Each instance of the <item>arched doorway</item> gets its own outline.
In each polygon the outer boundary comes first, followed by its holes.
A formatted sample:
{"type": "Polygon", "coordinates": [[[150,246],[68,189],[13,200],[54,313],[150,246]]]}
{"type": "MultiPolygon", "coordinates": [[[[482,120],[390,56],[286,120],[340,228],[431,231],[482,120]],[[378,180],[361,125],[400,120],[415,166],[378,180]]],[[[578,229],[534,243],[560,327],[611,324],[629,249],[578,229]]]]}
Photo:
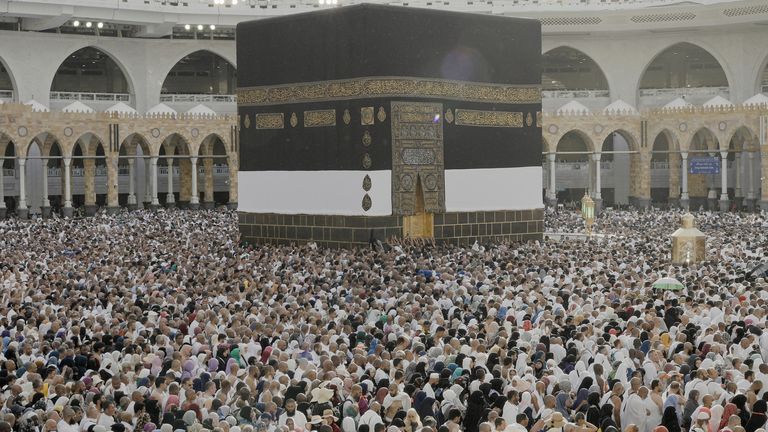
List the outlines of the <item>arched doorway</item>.
{"type": "Polygon", "coordinates": [[[104,52],[94,47],[85,47],[69,55],[59,67],[52,82],[50,98],[52,102],[59,101],[65,104],[75,100],[80,100],[95,109],[104,108],[117,102],[131,103],[131,85],[124,72],[114,59],[104,52]]]}
{"type": "Polygon", "coordinates": [[[120,206],[126,206],[130,209],[148,206],[151,202],[151,187],[149,179],[151,159],[151,152],[148,142],[141,134],[133,133],[125,138],[120,144],[118,162],[118,202],[120,206]]]}
{"type": "Polygon", "coordinates": [[[631,164],[638,156],[632,152],[637,150],[634,141],[630,134],[622,130],[618,130],[611,133],[606,137],[601,145],[600,164],[593,167],[594,175],[598,174],[596,169],[600,169],[600,178],[601,186],[600,195],[594,194],[598,198],[602,198],[604,206],[628,205],[631,194],[631,177],[625,174],[631,172],[631,164]]]}
{"type": "Polygon", "coordinates": [[[160,148],[158,162],[158,197],[160,204],[169,207],[187,207],[190,201],[191,193],[191,167],[189,159],[190,155],[189,145],[180,134],[172,134],[166,138],[160,148]]]}
{"type": "Polygon", "coordinates": [[[679,152],[679,148],[672,134],[667,130],[663,130],[657,134],[654,140],[651,155],[651,164],[650,168],[651,182],[651,200],[654,205],[660,207],[673,206],[677,205],[680,197],[681,162],[681,158],[679,152]]]}
{"type": "Polygon", "coordinates": [[[759,159],[760,155],[759,151],[756,152],[758,140],[757,135],[747,127],[741,126],[734,132],[729,142],[728,153],[728,178],[729,197],[732,201],[731,209],[740,210],[753,210],[755,206],[755,201],[760,195],[755,192],[759,189],[761,177],[761,165],[759,159]]]}
{"type": "Polygon", "coordinates": [[[229,157],[224,143],[220,136],[213,134],[205,138],[200,148],[201,161],[198,161],[198,168],[202,163],[202,169],[198,178],[199,183],[198,192],[202,191],[201,201],[204,208],[212,208],[218,205],[226,205],[230,200],[229,191],[230,184],[229,173],[229,157]]]}
{"type": "Polygon", "coordinates": [[[714,56],[706,50],[696,45],[684,42],[672,45],[658,54],[646,68],[639,83],[641,106],[658,106],[682,95],[689,103],[700,104],[718,95],[728,98],[730,93],[728,79],[722,66],[714,56]]]}
{"type": "Polygon", "coordinates": [[[589,160],[592,152],[589,138],[583,132],[573,130],[566,133],[558,142],[556,149],[556,179],[557,201],[566,205],[575,206],[590,188],[591,180],[590,170],[591,164],[589,160]]]}
{"type": "Polygon", "coordinates": [[[5,218],[8,212],[14,212],[16,203],[15,192],[15,144],[7,135],[0,133],[0,153],[3,157],[0,161],[0,218],[5,218]]]}
{"type": "Polygon", "coordinates": [[[545,105],[550,105],[547,101],[552,100],[552,106],[545,106],[545,109],[553,109],[562,104],[563,100],[576,100],[592,109],[598,109],[610,102],[610,93],[607,79],[600,67],[594,60],[582,52],[570,47],[562,46],[551,50],[542,55],[542,95],[545,105]]]}
{"type": "Polygon", "coordinates": [[[72,198],[72,207],[78,209],[85,207],[85,186],[84,182],[85,176],[85,162],[86,160],[83,148],[82,138],[77,140],[72,150],[71,163],[71,179],[70,179],[72,198]]]}
{"type": "Polygon", "coordinates": [[[0,58],[0,102],[10,102],[14,101],[14,89],[13,80],[9,70],[3,61],[0,58]]]}
{"type": "Polygon", "coordinates": [[[161,91],[161,102],[233,102],[237,83],[237,75],[235,67],[222,57],[212,52],[205,50],[201,50],[190,54],[179,60],[169,72],[163,83],[161,91]]]}
{"type": "Polygon", "coordinates": [[[718,208],[717,203],[718,193],[717,193],[719,174],[692,174],[690,166],[696,166],[694,158],[715,158],[719,164],[719,146],[717,138],[708,128],[701,128],[694,135],[691,140],[688,151],[689,155],[689,169],[687,170],[688,182],[687,181],[690,206],[691,210],[715,210],[718,208]]]}

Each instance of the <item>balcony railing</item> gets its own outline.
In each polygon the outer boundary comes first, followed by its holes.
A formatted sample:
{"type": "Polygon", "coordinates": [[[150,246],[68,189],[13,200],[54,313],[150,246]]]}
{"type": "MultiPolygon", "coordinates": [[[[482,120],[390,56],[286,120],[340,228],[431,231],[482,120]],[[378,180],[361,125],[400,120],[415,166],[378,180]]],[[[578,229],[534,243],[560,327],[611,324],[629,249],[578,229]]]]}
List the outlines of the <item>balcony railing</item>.
{"type": "Polygon", "coordinates": [[[666,96],[670,97],[691,96],[709,96],[713,97],[719,95],[729,95],[729,87],[685,87],[681,88],[670,88],[648,89],[640,89],[640,97],[647,97],[666,96]]]}
{"type": "Polygon", "coordinates": [[[574,99],[579,98],[583,99],[606,98],[610,97],[610,93],[609,90],[544,90],[542,93],[542,98],[555,99],[574,99]]]}
{"type": "Polygon", "coordinates": [[[0,100],[10,101],[13,100],[14,94],[13,90],[0,90],[0,100]]]}
{"type": "Polygon", "coordinates": [[[219,103],[236,103],[236,95],[218,95],[196,94],[161,94],[160,98],[160,102],[181,103],[187,102],[202,103],[208,102],[219,103]]]}
{"type": "Polygon", "coordinates": [[[122,93],[102,93],[80,92],[50,92],[50,100],[71,101],[77,100],[82,101],[93,101],[116,102],[130,102],[130,95],[122,93]]]}

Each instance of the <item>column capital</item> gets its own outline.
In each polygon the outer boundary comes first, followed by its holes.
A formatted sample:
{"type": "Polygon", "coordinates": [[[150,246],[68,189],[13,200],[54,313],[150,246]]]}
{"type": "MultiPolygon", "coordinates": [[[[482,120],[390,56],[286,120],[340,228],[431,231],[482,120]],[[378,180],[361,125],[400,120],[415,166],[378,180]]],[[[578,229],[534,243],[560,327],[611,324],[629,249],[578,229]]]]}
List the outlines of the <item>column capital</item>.
{"type": "Polygon", "coordinates": [[[682,158],[687,159],[688,156],[688,152],[685,151],[681,151],[680,154],[682,158]]]}
{"type": "Polygon", "coordinates": [[[19,158],[18,161],[19,164],[23,166],[25,165],[27,160],[25,159],[27,158],[19,158]]]}
{"type": "Polygon", "coordinates": [[[64,157],[63,160],[64,165],[66,166],[70,165],[72,160],[71,157],[64,157]]]}
{"type": "Polygon", "coordinates": [[[728,157],[728,153],[730,152],[726,151],[721,151],[720,154],[722,159],[726,159],[728,157]]]}
{"type": "Polygon", "coordinates": [[[192,156],[189,158],[191,163],[196,164],[198,160],[198,157],[196,156],[192,156]]]}
{"type": "Polygon", "coordinates": [[[592,154],[592,159],[595,161],[599,162],[601,160],[601,156],[602,156],[601,152],[597,152],[592,154]]]}
{"type": "Polygon", "coordinates": [[[129,165],[133,165],[135,162],[136,161],[132,158],[128,158],[127,161],[129,165]]]}

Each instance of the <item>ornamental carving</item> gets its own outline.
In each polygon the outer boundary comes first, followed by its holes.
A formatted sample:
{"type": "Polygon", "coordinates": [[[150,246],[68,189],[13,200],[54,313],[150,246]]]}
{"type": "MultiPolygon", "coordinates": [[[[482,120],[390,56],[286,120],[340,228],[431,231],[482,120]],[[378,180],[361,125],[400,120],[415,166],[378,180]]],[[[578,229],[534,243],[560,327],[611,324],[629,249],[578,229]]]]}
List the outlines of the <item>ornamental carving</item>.
{"type": "Polygon", "coordinates": [[[374,123],[374,108],[372,107],[362,107],[361,110],[361,124],[364,125],[373,125],[374,123]]]}
{"type": "Polygon", "coordinates": [[[417,184],[421,181],[425,212],[437,213],[445,211],[444,173],[442,109],[442,104],[417,102],[392,102],[390,113],[392,133],[392,201],[393,215],[413,215],[416,211],[416,198],[417,184]]]}
{"type": "Polygon", "coordinates": [[[343,120],[345,124],[345,125],[349,125],[351,121],[351,115],[349,110],[347,109],[345,109],[343,115],[343,120]]]}
{"type": "Polygon", "coordinates": [[[383,107],[379,107],[377,114],[377,118],[379,122],[383,122],[385,121],[387,116],[386,113],[386,112],[383,107]]]}
{"type": "Polygon", "coordinates": [[[475,102],[490,102],[512,104],[536,104],[541,102],[541,90],[539,86],[514,86],[510,85],[402,77],[370,77],[355,79],[291,84],[276,86],[267,86],[240,88],[237,92],[238,106],[247,106],[367,98],[396,97],[419,97],[461,100],[475,102]]]}
{"type": "Polygon", "coordinates": [[[243,123],[245,128],[248,129],[250,128],[251,124],[250,115],[246,114],[244,117],[243,123]]]}
{"type": "Polygon", "coordinates": [[[445,119],[449,124],[453,122],[454,121],[454,117],[453,112],[451,109],[448,109],[445,114],[445,119]]]}
{"type": "Polygon", "coordinates": [[[362,207],[365,212],[369,211],[372,206],[372,201],[370,196],[366,193],[363,198],[362,203],[362,207]]]}
{"type": "Polygon", "coordinates": [[[261,113],[255,115],[255,129],[284,129],[284,117],[283,113],[261,113]]]}
{"type": "Polygon", "coordinates": [[[365,192],[370,191],[370,190],[372,186],[372,181],[370,176],[368,175],[366,175],[363,180],[362,187],[365,192]]]}
{"type": "Polygon", "coordinates": [[[304,112],[304,127],[326,127],[335,126],[336,122],[336,112],[333,108],[328,110],[322,110],[308,111],[304,112]]]}
{"type": "Polygon", "coordinates": [[[426,165],[431,164],[435,162],[435,155],[433,149],[423,148],[405,148],[401,153],[401,158],[404,164],[409,165],[426,165]]]}
{"type": "Polygon", "coordinates": [[[523,126],[523,114],[520,112],[491,111],[457,109],[455,121],[456,125],[486,127],[513,127],[515,128],[523,126]]]}
{"type": "Polygon", "coordinates": [[[362,165],[365,170],[370,169],[372,165],[372,161],[371,156],[367,153],[365,153],[362,161],[362,165]]]}
{"type": "Polygon", "coordinates": [[[291,127],[295,127],[298,125],[298,121],[296,113],[294,113],[296,112],[292,113],[290,119],[290,123],[291,127]]]}
{"type": "Polygon", "coordinates": [[[366,130],[363,135],[362,139],[362,143],[365,147],[369,147],[372,143],[372,138],[370,132],[366,130]]]}
{"type": "Polygon", "coordinates": [[[525,119],[526,126],[531,127],[533,123],[532,113],[528,112],[525,119]]]}

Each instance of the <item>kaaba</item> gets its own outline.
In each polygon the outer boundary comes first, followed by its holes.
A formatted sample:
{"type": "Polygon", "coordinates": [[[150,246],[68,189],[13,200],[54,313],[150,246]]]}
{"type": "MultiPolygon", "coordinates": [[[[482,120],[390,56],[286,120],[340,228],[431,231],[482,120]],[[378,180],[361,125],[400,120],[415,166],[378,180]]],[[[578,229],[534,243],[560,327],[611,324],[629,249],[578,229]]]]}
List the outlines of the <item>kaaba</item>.
{"type": "Polygon", "coordinates": [[[459,13],[406,7],[363,4],[240,23],[237,27],[239,155],[238,198],[241,240],[257,243],[316,242],[324,246],[347,247],[398,238],[426,238],[458,244],[541,239],[543,231],[541,105],[541,29],[539,21],[487,15],[459,13]]]}

